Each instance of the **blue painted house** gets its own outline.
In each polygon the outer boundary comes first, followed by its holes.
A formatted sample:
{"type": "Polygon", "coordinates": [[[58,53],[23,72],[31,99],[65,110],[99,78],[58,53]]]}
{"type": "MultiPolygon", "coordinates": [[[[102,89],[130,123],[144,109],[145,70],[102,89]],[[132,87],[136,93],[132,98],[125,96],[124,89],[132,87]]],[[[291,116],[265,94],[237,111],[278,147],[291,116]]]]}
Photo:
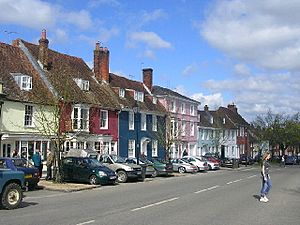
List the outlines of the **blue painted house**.
{"type": "Polygon", "coordinates": [[[152,93],[153,70],[151,68],[143,69],[143,82],[135,81],[109,72],[109,51],[105,48],[97,57],[97,64],[100,67],[94,68],[99,71],[98,79],[101,83],[109,85],[113,89],[120,104],[120,110],[118,113],[118,150],[117,154],[124,157],[135,157],[137,158],[143,155],[148,157],[163,158],[165,157],[165,151],[161,140],[165,137],[165,122],[166,112],[163,106],[152,93]]]}

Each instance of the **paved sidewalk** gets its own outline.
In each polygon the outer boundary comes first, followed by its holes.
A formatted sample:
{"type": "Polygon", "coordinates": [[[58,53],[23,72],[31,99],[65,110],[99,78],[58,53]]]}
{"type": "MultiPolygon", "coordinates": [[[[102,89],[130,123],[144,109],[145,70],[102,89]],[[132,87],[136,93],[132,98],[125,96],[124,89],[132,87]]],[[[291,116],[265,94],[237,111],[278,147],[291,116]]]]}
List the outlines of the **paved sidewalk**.
{"type": "Polygon", "coordinates": [[[72,192],[84,190],[96,188],[100,187],[102,185],[94,185],[79,183],[55,183],[52,181],[46,181],[46,180],[42,178],[38,184],[38,188],[44,189],[47,190],[57,191],[68,192],[72,192]]]}

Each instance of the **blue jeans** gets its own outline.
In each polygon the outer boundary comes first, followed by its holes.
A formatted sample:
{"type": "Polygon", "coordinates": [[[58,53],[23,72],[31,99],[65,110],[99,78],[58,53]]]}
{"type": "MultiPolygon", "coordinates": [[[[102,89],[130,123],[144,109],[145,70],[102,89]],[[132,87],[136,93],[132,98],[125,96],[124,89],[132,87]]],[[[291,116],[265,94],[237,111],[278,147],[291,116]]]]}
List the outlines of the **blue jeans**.
{"type": "Polygon", "coordinates": [[[265,181],[263,177],[262,176],[262,185],[261,192],[261,196],[266,196],[270,190],[272,186],[272,183],[270,178],[267,178],[265,181]]]}

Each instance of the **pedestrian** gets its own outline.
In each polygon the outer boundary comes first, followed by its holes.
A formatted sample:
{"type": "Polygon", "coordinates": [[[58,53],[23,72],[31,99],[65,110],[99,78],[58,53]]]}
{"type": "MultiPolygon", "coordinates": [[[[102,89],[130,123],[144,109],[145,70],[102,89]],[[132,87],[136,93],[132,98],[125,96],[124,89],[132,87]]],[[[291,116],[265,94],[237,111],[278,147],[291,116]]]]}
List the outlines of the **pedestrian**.
{"type": "Polygon", "coordinates": [[[54,156],[53,152],[49,149],[47,151],[47,159],[46,163],[47,169],[47,175],[45,179],[48,180],[52,180],[52,167],[54,160],[54,156]]]}
{"type": "Polygon", "coordinates": [[[186,148],[183,152],[182,157],[183,155],[183,157],[188,155],[188,154],[186,150],[186,148]]]}
{"type": "Polygon", "coordinates": [[[266,152],[263,156],[261,166],[262,185],[261,192],[260,202],[268,202],[269,200],[267,197],[268,194],[272,186],[272,183],[270,178],[269,171],[270,165],[268,161],[270,158],[271,157],[270,152],[266,152]]]}
{"type": "Polygon", "coordinates": [[[35,167],[38,168],[40,177],[42,177],[42,170],[43,166],[40,153],[39,150],[36,150],[32,157],[32,161],[33,161],[35,167]]]}
{"type": "Polygon", "coordinates": [[[18,151],[15,149],[12,154],[13,159],[14,158],[18,156],[18,151]]]}
{"type": "Polygon", "coordinates": [[[281,160],[281,167],[285,167],[285,155],[282,155],[281,160]]]}

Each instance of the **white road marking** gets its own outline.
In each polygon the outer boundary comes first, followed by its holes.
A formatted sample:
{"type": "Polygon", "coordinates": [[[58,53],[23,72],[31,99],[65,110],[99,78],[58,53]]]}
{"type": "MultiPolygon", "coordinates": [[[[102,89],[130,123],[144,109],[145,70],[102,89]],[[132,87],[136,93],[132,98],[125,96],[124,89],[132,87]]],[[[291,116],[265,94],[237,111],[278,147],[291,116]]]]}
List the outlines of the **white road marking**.
{"type": "Polygon", "coordinates": [[[179,199],[179,197],[175,197],[175,198],[168,199],[158,202],[144,206],[130,210],[132,211],[136,211],[147,208],[159,205],[173,201],[179,199]]]}
{"type": "Polygon", "coordinates": [[[54,194],[50,195],[36,196],[28,196],[27,198],[27,196],[23,199],[38,199],[49,198],[63,196],[69,194],[67,193],[62,193],[60,194],[54,194]]]}
{"type": "Polygon", "coordinates": [[[202,193],[203,192],[212,190],[217,188],[221,186],[218,185],[217,185],[207,188],[194,192],[195,194],[202,193]]]}
{"type": "Polygon", "coordinates": [[[227,185],[238,182],[243,180],[244,179],[240,179],[232,181],[231,181],[225,184],[227,184],[227,185]]]}
{"type": "Polygon", "coordinates": [[[248,176],[247,179],[250,179],[257,176],[258,175],[251,175],[253,176],[248,176]]]}
{"type": "Polygon", "coordinates": [[[96,221],[94,220],[89,220],[91,221],[88,221],[81,223],[75,225],[81,225],[93,223],[96,221]]]}

